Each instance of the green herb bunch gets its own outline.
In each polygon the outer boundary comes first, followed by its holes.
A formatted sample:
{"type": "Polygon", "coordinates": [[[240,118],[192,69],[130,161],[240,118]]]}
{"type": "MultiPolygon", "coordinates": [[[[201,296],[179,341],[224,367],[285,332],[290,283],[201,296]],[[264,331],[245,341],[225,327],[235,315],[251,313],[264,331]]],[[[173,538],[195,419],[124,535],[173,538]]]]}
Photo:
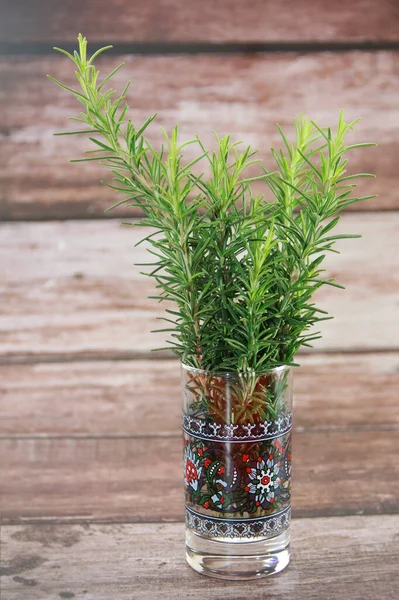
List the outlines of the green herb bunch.
{"type": "Polygon", "coordinates": [[[165,143],[157,150],[146,139],[146,133],[156,114],[137,127],[128,117],[125,98],[129,83],[119,96],[109,85],[110,79],[123,65],[117,67],[101,81],[93,60],[108,47],[99,50],[88,59],[86,39],[79,35],[79,50],[71,54],[61,49],[55,48],[70,58],[76,67],[79,90],[71,89],[50,76],[52,81],[74,95],[83,106],[80,117],[70,117],[85,127],[58,135],[87,134],[94,147],[82,161],[97,161],[113,173],[113,182],[105,184],[125,195],[114,207],[122,204],[143,209],[144,217],[134,225],[152,227],[153,233],[146,238],[152,258],[147,274],[155,280],[160,301],[172,301],[175,308],[167,308],[167,330],[170,334],[169,346],[185,364],[205,370],[259,372],[281,365],[292,365],[298,348],[310,344],[321,335],[314,330],[314,325],[329,317],[312,302],[313,293],[323,285],[341,286],[323,276],[322,264],[327,252],[335,252],[334,245],[338,239],[358,236],[332,234],[341,212],[348,205],[371,197],[355,197],[356,179],[370,174],[346,175],[347,153],[357,147],[375,145],[370,143],[346,145],[345,137],[357,121],[347,123],[341,110],[335,132],[320,127],[303,116],[295,121],[296,139],[290,143],[280,128],[284,150],[271,150],[276,164],[276,170],[268,171],[259,165],[261,176],[247,176],[248,168],[259,159],[255,150],[232,141],[230,136],[216,137],[217,148],[215,152],[208,151],[198,137],[180,144],[177,125],[170,134],[163,131],[165,143]],[[264,181],[273,193],[274,201],[270,202],[252,192],[251,185],[256,180],[264,181]],[[187,163],[182,156],[187,145],[195,145],[198,149],[197,159],[187,163]],[[208,163],[210,175],[198,174],[198,163],[208,163]]]}

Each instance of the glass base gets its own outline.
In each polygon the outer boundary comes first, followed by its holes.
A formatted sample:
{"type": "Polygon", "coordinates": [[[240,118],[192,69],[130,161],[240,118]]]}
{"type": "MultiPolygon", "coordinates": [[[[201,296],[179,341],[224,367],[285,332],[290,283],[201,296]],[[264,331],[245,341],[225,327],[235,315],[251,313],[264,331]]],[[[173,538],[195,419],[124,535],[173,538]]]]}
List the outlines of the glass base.
{"type": "Polygon", "coordinates": [[[186,529],[186,558],[188,563],[195,571],[214,578],[230,580],[248,580],[266,577],[280,572],[289,564],[290,556],[290,538],[289,529],[279,535],[269,539],[259,538],[250,541],[241,539],[233,541],[229,538],[210,539],[186,529]]]}

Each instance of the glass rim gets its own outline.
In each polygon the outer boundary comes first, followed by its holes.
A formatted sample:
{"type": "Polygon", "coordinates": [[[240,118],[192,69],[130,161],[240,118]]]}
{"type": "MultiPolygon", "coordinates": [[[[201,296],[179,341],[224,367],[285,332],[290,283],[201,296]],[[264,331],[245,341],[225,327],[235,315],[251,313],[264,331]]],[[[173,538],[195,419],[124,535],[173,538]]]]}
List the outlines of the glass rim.
{"type": "Polygon", "coordinates": [[[247,375],[253,372],[255,376],[260,377],[273,374],[281,374],[290,371],[292,367],[289,365],[279,365],[275,367],[269,369],[265,369],[261,371],[254,371],[250,370],[246,371],[233,371],[211,370],[202,369],[191,366],[181,362],[181,366],[182,370],[193,373],[199,375],[213,376],[218,377],[222,377],[228,379],[236,378],[242,376],[247,375]]]}

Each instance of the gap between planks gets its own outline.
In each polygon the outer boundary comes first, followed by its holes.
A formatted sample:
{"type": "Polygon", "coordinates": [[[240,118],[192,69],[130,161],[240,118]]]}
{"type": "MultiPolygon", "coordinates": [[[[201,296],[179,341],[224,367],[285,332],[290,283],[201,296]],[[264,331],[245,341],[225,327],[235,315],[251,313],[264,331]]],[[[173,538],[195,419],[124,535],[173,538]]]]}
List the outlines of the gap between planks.
{"type": "MultiPolygon", "coordinates": [[[[57,434],[39,433],[37,434],[0,434],[0,440],[98,440],[102,439],[107,440],[116,440],[120,439],[133,440],[146,440],[162,438],[169,439],[180,439],[182,435],[177,433],[143,434],[145,435],[135,434],[118,433],[108,434],[57,434]]],[[[356,432],[399,431],[399,425],[391,424],[380,424],[382,425],[350,426],[309,427],[293,428],[293,433],[300,435],[303,434],[311,434],[335,432],[356,432]]]]}
{"type": "MultiPolygon", "coordinates": [[[[158,516],[152,520],[149,515],[144,518],[128,517],[130,516],[101,517],[94,517],[91,515],[70,516],[66,515],[61,517],[54,517],[48,516],[4,518],[0,518],[0,533],[2,527],[35,526],[63,526],[80,525],[84,527],[95,525],[154,525],[177,524],[185,524],[184,516],[173,518],[163,518],[158,516]]],[[[316,511],[311,510],[295,514],[295,506],[293,520],[311,520],[320,518],[327,519],[332,519],[350,517],[375,517],[398,516],[399,512],[397,506],[385,506],[381,510],[377,511],[369,507],[355,510],[353,509],[337,508],[333,511],[330,509],[326,510],[320,509],[316,511]]]]}
{"type": "MultiPolygon", "coordinates": [[[[233,55],[237,54],[242,55],[278,53],[294,53],[298,54],[358,52],[399,51],[399,42],[386,40],[360,40],[343,42],[338,41],[256,42],[152,42],[109,42],[112,47],[107,50],[107,55],[112,56],[128,55],[149,56],[207,55],[220,54],[233,55]]],[[[60,42],[0,42],[0,52],[2,59],[12,58],[18,56],[54,56],[54,47],[60,42]]],[[[102,42],[92,40],[88,46],[88,54],[93,53],[103,46],[102,42]]],[[[62,44],[62,48],[71,53],[77,49],[77,43],[68,41],[62,44]]]]}
{"type": "MultiPolygon", "coordinates": [[[[87,362],[94,362],[144,360],[158,361],[158,360],[175,362],[177,360],[174,354],[168,351],[152,352],[95,352],[85,351],[71,354],[50,354],[30,355],[24,354],[0,356],[0,365],[30,365],[50,363],[60,364],[64,363],[87,362]]],[[[299,350],[299,357],[315,355],[328,355],[333,356],[346,355],[350,356],[379,354],[379,355],[399,353],[399,346],[389,346],[382,348],[375,347],[329,348],[307,350],[299,350]]]]}
{"type": "MultiPolygon", "coordinates": [[[[16,215],[14,216],[9,212],[5,213],[1,218],[1,222],[6,223],[24,222],[35,223],[44,223],[64,220],[58,215],[54,215],[47,212],[40,213],[40,207],[37,213],[34,212],[27,214],[20,218],[16,215]]],[[[126,209],[126,212],[119,210],[118,216],[110,217],[105,212],[95,212],[92,214],[81,212],[71,213],[67,218],[71,221],[102,220],[113,221],[117,221],[129,219],[131,215],[130,209],[126,209]]],[[[383,213],[395,213],[399,211],[399,201],[392,206],[383,204],[381,207],[366,204],[365,209],[355,208],[356,204],[350,206],[346,211],[356,215],[383,213]]],[[[140,214],[134,212],[134,219],[140,218],[140,214]]],[[[109,198],[109,205],[113,205],[113,200],[109,198]]],[[[1,44],[0,46],[0,55],[1,53],[1,44]]]]}
{"type": "Polygon", "coordinates": [[[118,11],[108,0],[87,0],[83,12],[80,0],[69,0],[65,3],[55,3],[48,0],[37,1],[24,3],[24,10],[20,10],[20,3],[8,2],[0,23],[0,40],[4,43],[49,43],[54,40],[64,48],[66,43],[75,42],[78,31],[102,45],[111,41],[126,44],[199,44],[292,44],[315,43],[334,44],[393,43],[398,42],[398,12],[395,0],[359,0],[349,3],[344,0],[335,0],[332,8],[330,0],[321,0],[310,4],[308,0],[285,0],[281,10],[277,10],[274,1],[252,0],[251,4],[238,0],[204,0],[200,3],[192,0],[137,0],[133,3],[129,0],[118,0],[118,11]]]}

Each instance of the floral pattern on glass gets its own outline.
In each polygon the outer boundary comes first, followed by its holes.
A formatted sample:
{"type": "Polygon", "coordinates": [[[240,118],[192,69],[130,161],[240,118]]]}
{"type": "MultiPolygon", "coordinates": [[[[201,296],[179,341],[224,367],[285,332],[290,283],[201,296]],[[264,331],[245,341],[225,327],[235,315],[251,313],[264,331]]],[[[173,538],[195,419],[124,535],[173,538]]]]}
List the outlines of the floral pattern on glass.
{"type": "Polygon", "coordinates": [[[203,443],[204,441],[185,434],[184,447],[184,476],[186,492],[186,505],[202,513],[226,518],[238,516],[266,516],[285,509],[290,506],[291,444],[291,434],[289,432],[272,440],[240,443],[218,442],[203,443]]]}

